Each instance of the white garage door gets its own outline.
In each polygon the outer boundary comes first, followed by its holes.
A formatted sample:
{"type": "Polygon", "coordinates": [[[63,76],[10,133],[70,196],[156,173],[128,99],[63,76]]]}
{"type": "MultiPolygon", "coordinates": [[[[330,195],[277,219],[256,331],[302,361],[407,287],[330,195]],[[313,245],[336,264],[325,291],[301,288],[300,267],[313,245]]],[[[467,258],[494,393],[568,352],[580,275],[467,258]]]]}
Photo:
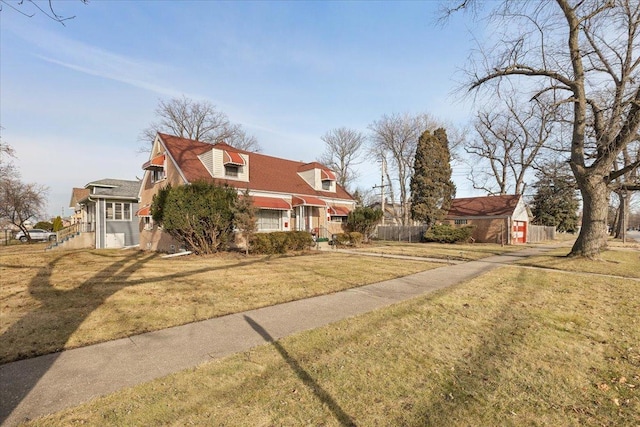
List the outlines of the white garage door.
{"type": "Polygon", "coordinates": [[[121,248],[125,246],[125,234],[123,233],[107,233],[106,236],[106,243],[105,247],[108,248],[121,248]]]}

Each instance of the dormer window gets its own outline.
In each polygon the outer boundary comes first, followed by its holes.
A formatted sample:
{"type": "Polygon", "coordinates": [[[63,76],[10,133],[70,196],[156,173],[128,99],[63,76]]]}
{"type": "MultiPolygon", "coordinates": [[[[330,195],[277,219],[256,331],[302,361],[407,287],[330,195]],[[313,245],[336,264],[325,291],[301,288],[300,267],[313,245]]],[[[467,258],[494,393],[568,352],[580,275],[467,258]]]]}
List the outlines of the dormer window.
{"type": "Polygon", "coordinates": [[[334,191],[333,184],[336,180],[335,174],[331,171],[327,169],[322,169],[321,172],[321,176],[322,190],[327,191],[334,191]]]}
{"type": "Polygon", "coordinates": [[[223,154],[223,160],[225,172],[226,177],[234,178],[238,178],[242,170],[246,163],[243,157],[239,153],[225,150],[223,154]]]}
{"type": "Polygon", "coordinates": [[[239,166],[232,164],[226,164],[224,165],[225,169],[225,176],[230,177],[237,178],[239,174],[239,166]]]}

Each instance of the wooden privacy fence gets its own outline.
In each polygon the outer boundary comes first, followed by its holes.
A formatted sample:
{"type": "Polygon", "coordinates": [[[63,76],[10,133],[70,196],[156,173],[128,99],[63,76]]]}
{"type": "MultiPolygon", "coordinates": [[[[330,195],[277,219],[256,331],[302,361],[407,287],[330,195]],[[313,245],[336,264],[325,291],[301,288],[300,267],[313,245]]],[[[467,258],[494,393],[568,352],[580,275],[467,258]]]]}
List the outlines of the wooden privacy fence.
{"type": "Polygon", "coordinates": [[[423,241],[423,236],[429,227],[422,225],[419,226],[378,226],[374,237],[380,240],[411,242],[419,242],[423,241]]]}
{"type": "Polygon", "coordinates": [[[536,243],[555,239],[555,227],[547,226],[529,225],[529,227],[527,239],[527,243],[536,243]]]}

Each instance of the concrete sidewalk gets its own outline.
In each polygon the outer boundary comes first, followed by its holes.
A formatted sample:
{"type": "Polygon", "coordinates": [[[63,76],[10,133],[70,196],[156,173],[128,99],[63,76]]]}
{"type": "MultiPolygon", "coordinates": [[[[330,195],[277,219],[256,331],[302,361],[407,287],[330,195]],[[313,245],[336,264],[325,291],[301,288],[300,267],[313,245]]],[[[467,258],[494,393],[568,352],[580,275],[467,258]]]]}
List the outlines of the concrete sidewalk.
{"type": "Polygon", "coordinates": [[[275,340],[295,333],[320,327],[339,320],[364,313],[465,281],[505,264],[552,249],[557,246],[542,246],[456,265],[450,265],[400,278],[326,295],[258,309],[62,352],[0,365],[0,422],[2,426],[13,426],[23,421],[78,405],[93,398],[145,382],[219,358],[243,351],[265,343],[265,338],[249,323],[248,319],[259,325],[275,340]]]}

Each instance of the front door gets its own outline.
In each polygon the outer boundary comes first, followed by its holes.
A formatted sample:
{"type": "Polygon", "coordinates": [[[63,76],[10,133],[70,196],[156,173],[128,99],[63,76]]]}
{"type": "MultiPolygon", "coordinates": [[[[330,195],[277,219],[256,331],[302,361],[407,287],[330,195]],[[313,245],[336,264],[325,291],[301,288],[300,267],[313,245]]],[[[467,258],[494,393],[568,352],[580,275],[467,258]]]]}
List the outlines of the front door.
{"type": "Polygon", "coordinates": [[[514,221],[513,226],[513,244],[521,244],[526,243],[526,222],[522,221],[514,221]]]}

